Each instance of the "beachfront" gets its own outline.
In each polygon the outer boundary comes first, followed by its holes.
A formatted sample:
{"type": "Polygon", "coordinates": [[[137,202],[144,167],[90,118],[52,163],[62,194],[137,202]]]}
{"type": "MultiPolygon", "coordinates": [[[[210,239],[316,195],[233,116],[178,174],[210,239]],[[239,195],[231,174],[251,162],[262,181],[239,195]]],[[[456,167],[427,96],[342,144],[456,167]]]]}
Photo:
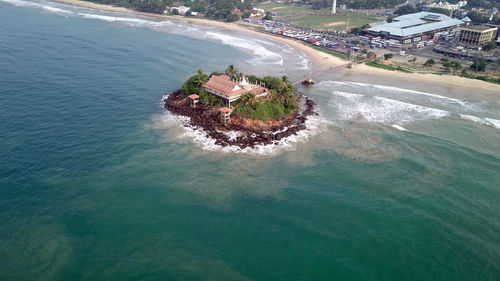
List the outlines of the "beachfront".
{"type": "MultiPolygon", "coordinates": [[[[186,18],[181,16],[163,15],[139,12],[122,7],[117,7],[109,5],[105,5],[79,0],[54,0],[56,2],[112,12],[122,12],[163,19],[186,21],[188,23],[198,24],[236,31],[250,34],[274,40],[286,44],[296,50],[304,53],[314,63],[326,69],[339,67],[346,64],[348,61],[317,50],[299,41],[262,32],[233,23],[221,22],[212,20],[196,18],[186,18]]],[[[371,67],[364,64],[353,64],[353,66],[349,71],[392,78],[393,79],[411,80],[417,82],[434,83],[450,87],[458,87],[491,91],[494,89],[500,90],[500,85],[472,79],[464,78],[459,76],[397,72],[371,67]]]]}

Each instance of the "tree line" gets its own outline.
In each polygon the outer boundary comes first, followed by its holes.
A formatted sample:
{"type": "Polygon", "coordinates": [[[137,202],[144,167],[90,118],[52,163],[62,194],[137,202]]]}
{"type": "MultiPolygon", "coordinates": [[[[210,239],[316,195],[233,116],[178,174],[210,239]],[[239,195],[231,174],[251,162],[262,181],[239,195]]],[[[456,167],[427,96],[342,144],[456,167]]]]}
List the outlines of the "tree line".
{"type": "MultiPolygon", "coordinates": [[[[231,21],[239,19],[239,16],[230,13],[237,8],[242,11],[253,9],[250,1],[241,2],[240,0],[198,0],[190,1],[190,0],[180,4],[191,8],[191,12],[198,12],[206,15],[206,17],[218,19],[223,19],[231,21]]],[[[111,5],[120,6],[143,12],[147,12],[161,14],[176,1],[174,0],[89,0],[92,2],[111,5]]]]}

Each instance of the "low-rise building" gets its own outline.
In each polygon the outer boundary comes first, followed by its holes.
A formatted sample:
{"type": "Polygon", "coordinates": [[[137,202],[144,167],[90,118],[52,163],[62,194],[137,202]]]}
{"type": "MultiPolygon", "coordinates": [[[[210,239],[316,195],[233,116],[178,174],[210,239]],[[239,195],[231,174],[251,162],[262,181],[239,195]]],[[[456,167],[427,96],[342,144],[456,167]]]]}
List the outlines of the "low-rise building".
{"type": "Polygon", "coordinates": [[[452,18],[443,14],[427,12],[419,12],[400,16],[393,19],[391,23],[379,24],[365,30],[366,32],[374,36],[378,36],[397,40],[403,43],[406,41],[415,39],[419,40],[422,36],[433,37],[435,33],[453,29],[464,24],[464,22],[458,19],[452,18]]]}
{"type": "Polygon", "coordinates": [[[456,10],[461,8],[466,5],[467,5],[467,1],[459,1],[455,4],[451,4],[447,2],[443,2],[439,1],[441,2],[436,2],[429,4],[426,6],[425,7],[426,9],[439,8],[445,9],[448,10],[456,10]]]}
{"type": "Polygon", "coordinates": [[[171,6],[173,7],[168,7],[168,8],[164,13],[166,14],[167,12],[171,14],[175,13],[172,11],[177,10],[179,15],[185,15],[188,10],[189,12],[190,8],[191,7],[181,6],[171,6]]]}
{"type": "Polygon", "coordinates": [[[479,47],[489,42],[494,41],[499,27],[482,26],[474,25],[470,25],[466,26],[460,28],[459,43],[467,46],[474,47],[479,47]]]}
{"type": "Polygon", "coordinates": [[[251,83],[245,78],[247,77],[242,77],[241,81],[234,81],[227,75],[212,75],[208,81],[208,82],[203,85],[203,88],[209,93],[219,97],[226,102],[229,107],[230,103],[239,99],[243,93],[251,93],[258,97],[266,96],[270,92],[264,85],[251,83]]]}

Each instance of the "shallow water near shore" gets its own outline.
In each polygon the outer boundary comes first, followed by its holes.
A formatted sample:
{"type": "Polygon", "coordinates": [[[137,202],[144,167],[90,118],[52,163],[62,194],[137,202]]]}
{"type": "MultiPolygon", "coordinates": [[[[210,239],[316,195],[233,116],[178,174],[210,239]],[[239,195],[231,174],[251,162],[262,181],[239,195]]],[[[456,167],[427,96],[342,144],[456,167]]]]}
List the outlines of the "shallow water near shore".
{"type": "Polygon", "coordinates": [[[223,41],[228,32],[180,23],[165,31],[151,26],[152,20],[42,2],[47,8],[8,0],[0,2],[0,84],[0,249],[0,280],[100,280],[104,279],[195,280],[496,280],[500,274],[500,112],[500,100],[497,94],[415,83],[342,71],[320,77],[313,87],[300,89],[316,100],[321,115],[308,127],[313,131],[285,144],[239,154],[210,145],[198,131],[186,128],[160,106],[163,95],[174,89],[199,67],[207,71],[219,70],[232,63],[245,72],[263,75],[286,75],[297,80],[315,67],[278,43],[260,39],[257,53],[246,47],[250,39],[223,41]],[[191,27],[201,30],[196,36],[183,33],[191,27]],[[135,19],[115,21],[119,16],[135,19]],[[94,13],[93,17],[73,14],[94,13]],[[266,58],[273,62],[263,68],[266,58]]]}

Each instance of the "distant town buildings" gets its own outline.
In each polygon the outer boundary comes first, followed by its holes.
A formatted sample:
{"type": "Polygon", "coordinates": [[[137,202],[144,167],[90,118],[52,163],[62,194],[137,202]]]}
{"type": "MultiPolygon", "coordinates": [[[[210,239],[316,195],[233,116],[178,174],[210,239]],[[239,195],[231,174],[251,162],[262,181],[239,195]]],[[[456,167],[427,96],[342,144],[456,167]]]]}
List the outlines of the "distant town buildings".
{"type": "Polygon", "coordinates": [[[482,26],[472,25],[468,25],[470,26],[460,27],[459,43],[471,47],[479,47],[484,45],[487,43],[495,40],[498,31],[498,27],[482,26]]]}
{"type": "Polygon", "coordinates": [[[242,94],[247,93],[251,93],[258,97],[264,96],[268,94],[269,90],[264,85],[251,83],[243,76],[240,81],[234,81],[227,75],[212,75],[208,81],[208,82],[203,85],[203,88],[209,93],[217,96],[226,102],[229,107],[230,103],[240,98],[242,94]]]}
{"type": "Polygon", "coordinates": [[[441,2],[435,2],[430,4],[426,6],[427,9],[436,8],[440,8],[448,10],[456,10],[461,8],[466,5],[467,5],[467,1],[459,1],[459,2],[455,4],[451,4],[447,2],[444,2],[444,3],[440,1],[441,2]]]}
{"type": "Polygon", "coordinates": [[[164,13],[166,14],[167,13],[174,14],[173,10],[177,10],[178,14],[183,15],[185,15],[190,9],[190,7],[182,6],[173,6],[166,9],[164,13]]]}
{"type": "Polygon", "coordinates": [[[457,27],[465,24],[462,20],[456,19],[450,17],[442,14],[429,12],[419,12],[400,16],[393,19],[392,23],[385,23],[377,25],[367,29],[366,32],[371,35],[384,37],[397,40],[402,43],[417,42],[423,36],[433,37],[434,33],[453,29],[457,27]]]}
{"type": "Polygon", "coordinates": [[[259,17],[265,15],[265,10],[260,8],[256,8],[254,7],[251,12],[250,18],[251,17],[259,17]]]}
{"type": "Polygon", "coordinates": [[[231,14],[233,14],[237,15],[241,17],[243,14],[243,13],[240,9],[236,8],[232,11],[231,10],[231,14]]]}

